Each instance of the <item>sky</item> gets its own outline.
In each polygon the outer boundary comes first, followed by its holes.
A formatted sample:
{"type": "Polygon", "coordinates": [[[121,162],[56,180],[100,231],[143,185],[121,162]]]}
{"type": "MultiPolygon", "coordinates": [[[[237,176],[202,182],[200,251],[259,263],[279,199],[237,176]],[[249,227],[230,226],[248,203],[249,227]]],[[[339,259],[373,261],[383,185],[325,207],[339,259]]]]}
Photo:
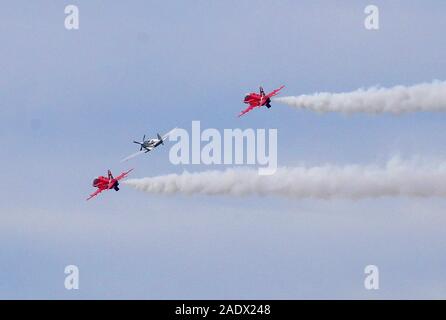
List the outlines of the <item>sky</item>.
{"type": "Polygon", "coordinates": [[[151,195],[123,186],[118,194],[109,190],[88,203],[84,200],[93,190],[90,181],[110,168],[115,173],[134,167],[131,177],[138,178],[190,171],[223,170],[226,166],[174,165],[169,162],[169,142],[152,153],[121,164],[121,158],[136,151],[132,141],[177,127],[190,130],[193,119],[201,121],[202,128],[278,129],[278,166],[384,163],[393,156],[444,159],[446,155],[443,132],[446,114],[433,112],[405,114],[320,114],[275,103],[271,109],[258,109],[239,119],[244,94],[263,85],[266,90],[286,85],[282,95],[310,94],[316,92],[346,92],[373,86],[409,85],[446,79],[444,1],[341,1],[203,1],[4,1],[0,15],[0,131],[2,180],[0,191],[0,298],[5,299],[433,299],[446,298],[445,199],[392,197],[360,200],[285,199],[272,196],[217,196],[151,195]],[[364,29],[364,8],[371,3],[380,9],[380,30],[364,29]],[[364,289],[365,265],[379,266],[380,290],[364,289]],[[65,6],[71,4],[78,6],[80,30],[65,30],[65,6]],[[66,290],[64,268],[68,265],[79,266],[79,290],[66,290]]]}

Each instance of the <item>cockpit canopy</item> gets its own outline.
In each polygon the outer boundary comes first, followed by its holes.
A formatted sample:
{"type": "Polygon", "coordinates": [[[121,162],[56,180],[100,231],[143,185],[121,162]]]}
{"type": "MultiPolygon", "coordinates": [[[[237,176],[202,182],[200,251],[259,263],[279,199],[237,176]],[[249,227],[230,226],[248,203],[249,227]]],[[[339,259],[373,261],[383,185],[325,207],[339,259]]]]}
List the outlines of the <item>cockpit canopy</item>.
{"type": "Polygon", "coordinates": [[[93,186],[96,187],[100,187],[98,186],[102,183],[107,183],[107,182],[109,179],[103,176],[99,176],[99,177],[93,180],[93,186]]]}

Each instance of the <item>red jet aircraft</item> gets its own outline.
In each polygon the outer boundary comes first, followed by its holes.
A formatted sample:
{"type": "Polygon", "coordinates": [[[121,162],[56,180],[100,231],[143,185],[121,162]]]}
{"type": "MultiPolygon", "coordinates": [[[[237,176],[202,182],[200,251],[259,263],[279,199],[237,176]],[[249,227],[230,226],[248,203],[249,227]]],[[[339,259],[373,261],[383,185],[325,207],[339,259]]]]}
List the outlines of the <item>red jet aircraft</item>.
{"type": "Polygon", "coordinates": [[[114,189],[115,191],[119,191],[119,183],[118,181],[126,177],[133,169],[130,169],[129,171],[122,173],[118,176],[114,178],[110,170],[108,170],[108,177],[100,176],[93,181],[93,187],[99,188],[95,191],[95,192],[91,194],[87,200],[89,200],[105,190],[114,189]]]}
{"type": "Polygon", "coordinates": [[[282,85],[281,87],[267,94],[266,95],[262,87],[260,87],[259,93],[250,93],[245,96],[244,101],[245,104],[249,104],[249,107],[241,112],[239,115],[239,117],[247,113],[253,109],[257,107],[260,107],[266,105],[267,108],[270,108],[271,97],[275,96],[284,86],[282,85]]]}

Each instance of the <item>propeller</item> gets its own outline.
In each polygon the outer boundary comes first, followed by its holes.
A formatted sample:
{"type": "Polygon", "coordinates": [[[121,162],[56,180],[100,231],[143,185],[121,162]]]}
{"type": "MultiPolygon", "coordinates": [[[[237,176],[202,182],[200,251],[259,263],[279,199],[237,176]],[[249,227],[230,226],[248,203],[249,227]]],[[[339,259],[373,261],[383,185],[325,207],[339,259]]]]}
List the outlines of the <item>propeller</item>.
{"type": "Polygon", "coordinates": [[[133,143],[141,145],[140,146],[140,152],[142,149],[142,143],[135,141],[133,141],[133,143]]]}
{"type": "Polygon", "coordinates": [[[141,145],[140,146],[140,150],[138,151],[142,151],[144,142],[145,142],[145,135],[144,135],[142,140],[142,144],[141,142],[133,141],[133,143],[141,145]]]}

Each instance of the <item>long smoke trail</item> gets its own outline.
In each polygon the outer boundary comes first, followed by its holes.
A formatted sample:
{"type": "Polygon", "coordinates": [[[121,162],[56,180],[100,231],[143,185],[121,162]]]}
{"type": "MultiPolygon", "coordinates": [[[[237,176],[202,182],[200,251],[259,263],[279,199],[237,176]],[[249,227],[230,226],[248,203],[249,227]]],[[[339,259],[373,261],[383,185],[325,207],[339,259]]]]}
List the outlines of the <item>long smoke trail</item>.
{"type": "Polygon", "coordinates": [[[325,92],[309,95],[305,95],[275,98],[274,101],[286,104],[295,108],[308,109],[319,112],[363,113],[385,113],[385,112],[397,114],[409,112],[431,111],[442,112],[446,111],[446,81],[435,81],[431,83],[424,83],[411,86],[397,86],[390,88],[384,88],[374,87],[367,89],[359,89],[353,92],[339,93],[331,93],[325,92]]]}
{"type": "Polygon", "coordinates": [[[197,173],[169,174],[169,175],[128,180],[123,183],[142,191],[159,194],[175,194],[179,193],[190,195],[194,194],[239,196],[256,195],[264,196],[268,195],[281,196],[300,199],[305,198],[317,198],[321,199],[340,198],[354,199],[401,196],[408,197],[446,197],[446,162],[425,165],[417,162],[404,162],[397,159],[393,159],[382,166],[363,166],[357,165],[337,166],[329,165],[310,167],[301,166],[292,168],[279,168],[273,176],[259,176],[256,170],[248,169],[243,170],[231,169],[224,171],[208,171],[197,173]]]}

